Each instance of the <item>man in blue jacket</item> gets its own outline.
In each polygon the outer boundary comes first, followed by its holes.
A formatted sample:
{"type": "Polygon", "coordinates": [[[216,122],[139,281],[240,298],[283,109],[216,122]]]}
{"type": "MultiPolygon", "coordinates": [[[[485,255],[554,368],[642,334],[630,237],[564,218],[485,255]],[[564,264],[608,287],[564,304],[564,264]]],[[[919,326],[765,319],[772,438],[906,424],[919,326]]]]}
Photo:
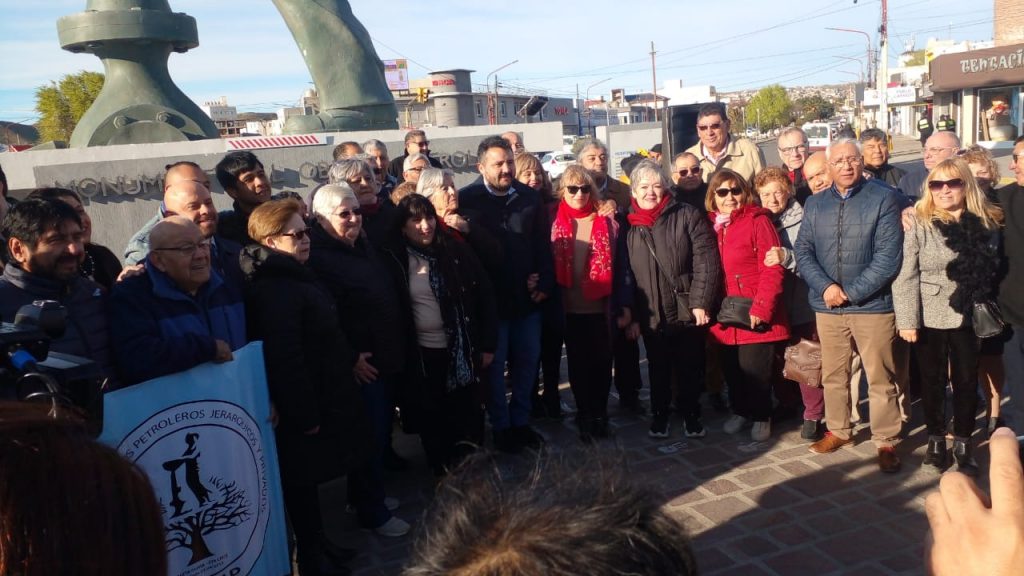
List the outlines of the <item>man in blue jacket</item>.
{"type": "Polygon", "coordinates": [[[181,216],[169,216],[155,225],[150,234],[150,251],[144,262],[147,273],[126,278],[116,285],[111,298],[111,328],[114,348],[122,382],[127,385],[186,370],[206,362],[224,362],[232,359],[232,353],[246,344],[245,312],[241,294],[212,269],[210,259],[210,241],[193,221],[181,216]]]}
{"type": "Polygon", "coordinates": [[[488,408],[497,448],[515,453],[525,447],[538,448],[544,439],[528,425],[531,409],[531,392],[537,374],[540,351],[541,316],[538,306],[554,289],[553,263],[550,242],[550,227],[538,192],[515,180],[514,155],[508,142],[497,135],[483,140],[478,148],[479,168],[483,182],[470,185],[459,191],[459,207],[473,226],[482,226],[500,241],[502,251],[500,262],[485,263],[496,291],[500,318],[498,346],[488,373],[488,408]],[[506,360],[511,360],[512,403],[505,400],[504,367],[506,360]]]}
{"type": "Polygon", "coordinates": [[[878,179],[864,179],[863,161],[858,141],[841,138],[830,145],[826,153],[833,186],[809,198],[804,208],[804,217],[795,247],[798,270],[809,286],[810,303],[816,314],[817,327],[822,349],[822,377],[825,394],[825,416],[828,434],[809,448],[814,453],[830,453],[853,441],[852,436],[849,378],[851,351],[855,345],[861,356],[868,380],[872,439],[878,449],[878,464],[882,472],[897,472],[901,463],[893,448],[899,441],[902,422],[898,402],[898,390],[893,346],[896,334],[890,286],[902,266],[903,233],[900,221],[900,195],[896,190],[878,179]]]}

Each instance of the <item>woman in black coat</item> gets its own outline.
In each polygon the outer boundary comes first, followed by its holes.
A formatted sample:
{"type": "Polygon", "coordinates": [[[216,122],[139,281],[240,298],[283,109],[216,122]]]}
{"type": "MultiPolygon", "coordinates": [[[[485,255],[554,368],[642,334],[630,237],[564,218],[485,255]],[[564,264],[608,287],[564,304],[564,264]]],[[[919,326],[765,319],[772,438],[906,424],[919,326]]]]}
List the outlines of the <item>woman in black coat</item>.
{"type": "Polygon", "coordinates": [[[477,371],[489,367],[496,346],[498,323],[493,291],[486,273],[470,246],[443,230],[431,200],[419,195],[411,195],[400,200],[392,236],[386,250],[390,257],[410,339],[406,374],[399,395],[403,424],[408,432],[419,432],[430,467],[438,477],[455,465],[483,440],[483,402],[485,395],[479,384],[477,371]]]}
{"type": "Polygon", "coordinates": [[[355,355],[339,325],[334,298],[305,264],[310,252],[309,231],[301,216],[302,208],[298,201],[289,199],[268,202],[255,209],[248,222],[248,234],[258,243],[246,246],[239,260],[247,279],[246,306],[250,340],[262,340],[270,395],[277,414],[276,433],[285,503],[296,537],[301,573],[321,573],[331,561],[325,557],[317,485],[346,473],[356,452],[356,440],[366,435],[360,401],[351,372],[355,355]]]}

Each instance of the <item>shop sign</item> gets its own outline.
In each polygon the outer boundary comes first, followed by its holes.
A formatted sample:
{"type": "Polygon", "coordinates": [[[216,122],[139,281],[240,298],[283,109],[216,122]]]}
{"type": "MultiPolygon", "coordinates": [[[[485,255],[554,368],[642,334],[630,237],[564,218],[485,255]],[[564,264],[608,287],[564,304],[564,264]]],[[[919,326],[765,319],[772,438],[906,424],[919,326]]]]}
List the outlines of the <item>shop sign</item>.
{"type": "Polygon", "coordinates": [[[972,88],[1009,85],[1024,83],[1024,44],[1000,47],[943,55],[936,58],[930,63],[931,88],[933,92],[944,92],[972,88]]]}
{"type": "Polygon", "coordinates": [[[1008,54],[994,55],[981,58],[965,58],[960,60],[961,73],[968,74],[979,73],[990,71],[1006,70],[1024,67],[1024,47],[1008,54]]]}
{"type": "MultiPolygon", "coordinates": [[[[916,86],[899,86],[897,87],[891,87],[887,89],[887,104],[892,105],[912,103],[916,102],[917,98],[916,86]]],[[[863,106],[880,106],[880,99],[878,90],[874,89],[864,89],[863,106]]]]}

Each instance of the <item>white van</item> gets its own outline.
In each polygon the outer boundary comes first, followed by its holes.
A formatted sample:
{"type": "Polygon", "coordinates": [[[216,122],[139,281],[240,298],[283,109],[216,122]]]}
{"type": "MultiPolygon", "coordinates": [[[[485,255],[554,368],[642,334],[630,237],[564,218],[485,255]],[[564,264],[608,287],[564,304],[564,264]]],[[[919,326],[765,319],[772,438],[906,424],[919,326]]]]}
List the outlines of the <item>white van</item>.
{"type": "Polygon", "coordinates": [[[810,152],[825,150],[832,139],[832,132],[828,123],[805,123],[802,128],[807,137],[809,149],[810,152]]]}

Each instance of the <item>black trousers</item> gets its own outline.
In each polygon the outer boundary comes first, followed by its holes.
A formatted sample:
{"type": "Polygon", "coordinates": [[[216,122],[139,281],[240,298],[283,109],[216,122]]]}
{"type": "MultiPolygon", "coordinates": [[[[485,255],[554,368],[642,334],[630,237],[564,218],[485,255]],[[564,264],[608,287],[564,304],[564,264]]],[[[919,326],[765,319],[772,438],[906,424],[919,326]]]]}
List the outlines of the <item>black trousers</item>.
{"type": "Polygon", "coordinates": [[[552,410],[556,409],[560,404],[559,389],[564,330],[563,314],[560,308],[552,312],[547,309],[543,310],[542,322],[540,363],[541,367],[541,381],[543,385],[542,398],[538,396],[538,387],[535,387],[533,402],[543,401],[546,407],[552,410]]]}
{"type": "Polygon", "coordinates": [[[282,490],[285,507],[293,530],[300,563],[315,560],[320,550],[320,537],[323,530],[318,486],[305,484],[291,484],[282,480],[282,490]]]}
{"type": "Polygon", "coordinates": [[[945,409],[945,390],[947,381],[951,381],[953,392],[954,435],[958,437],[970,437],[974,430],[978,404],[977,385],[977,371],[979,342],[971,327],[950,330],[923,328],[918,330],[918,340],[913,346],[921,379],[921,398],[927,431],[930,436],[944,436],[946,432],[945,409]]]}
{"type": "Polygon", "coordinates": [[[612,350],[607,317],[603,314],[566,314],[565,331],[565,342],[570,385],[577,405],[577,413],[580,420],[596,418],[607,418],[607,400],[611,384],[612,350]]]}
{"type": "Polygon", "coordinates": [[[667,414],[672,400],[673,380],[676,384],[676,409],[686,418],[700,416],[699,397],[704,388],[705,338],[707,332],[701,327],[687,327],[668,333],[655,331],[645,332],[643,336],[647,355],[651,396],[651,409],[654,414],[667,414]]]}
{"type": "Polygon", "coordinates": [[[458,388],[450,392],[446,390],[449,356],[448,349],[419,348],[424,369],[427,400],[424,410],[420,435],[428,463],[435,473],[440,474],[448,467],[456,466],[462,458],[472,452],[471,446],[479,446],[483,440],[483,412],[479,401],[473,391],[472,385],[458,388]]]}
{"type": "Polygon", "coordinates": [[[756,422],[770,421],[772,409],[772,383],[776,342],[735,345],[721,345],[720,350],[721,367],[728,387],[730,403],[735,414],[756,422]]]}
{"type": "Polygon", "coordinates": [[[614,384],[620,398],[629,402],[637,399],[642,383],[639,364],[640,358],[639,341],[627,339],[623,330],[614,328],[612,338],[612,343],[614,362],[614,384]]]}

